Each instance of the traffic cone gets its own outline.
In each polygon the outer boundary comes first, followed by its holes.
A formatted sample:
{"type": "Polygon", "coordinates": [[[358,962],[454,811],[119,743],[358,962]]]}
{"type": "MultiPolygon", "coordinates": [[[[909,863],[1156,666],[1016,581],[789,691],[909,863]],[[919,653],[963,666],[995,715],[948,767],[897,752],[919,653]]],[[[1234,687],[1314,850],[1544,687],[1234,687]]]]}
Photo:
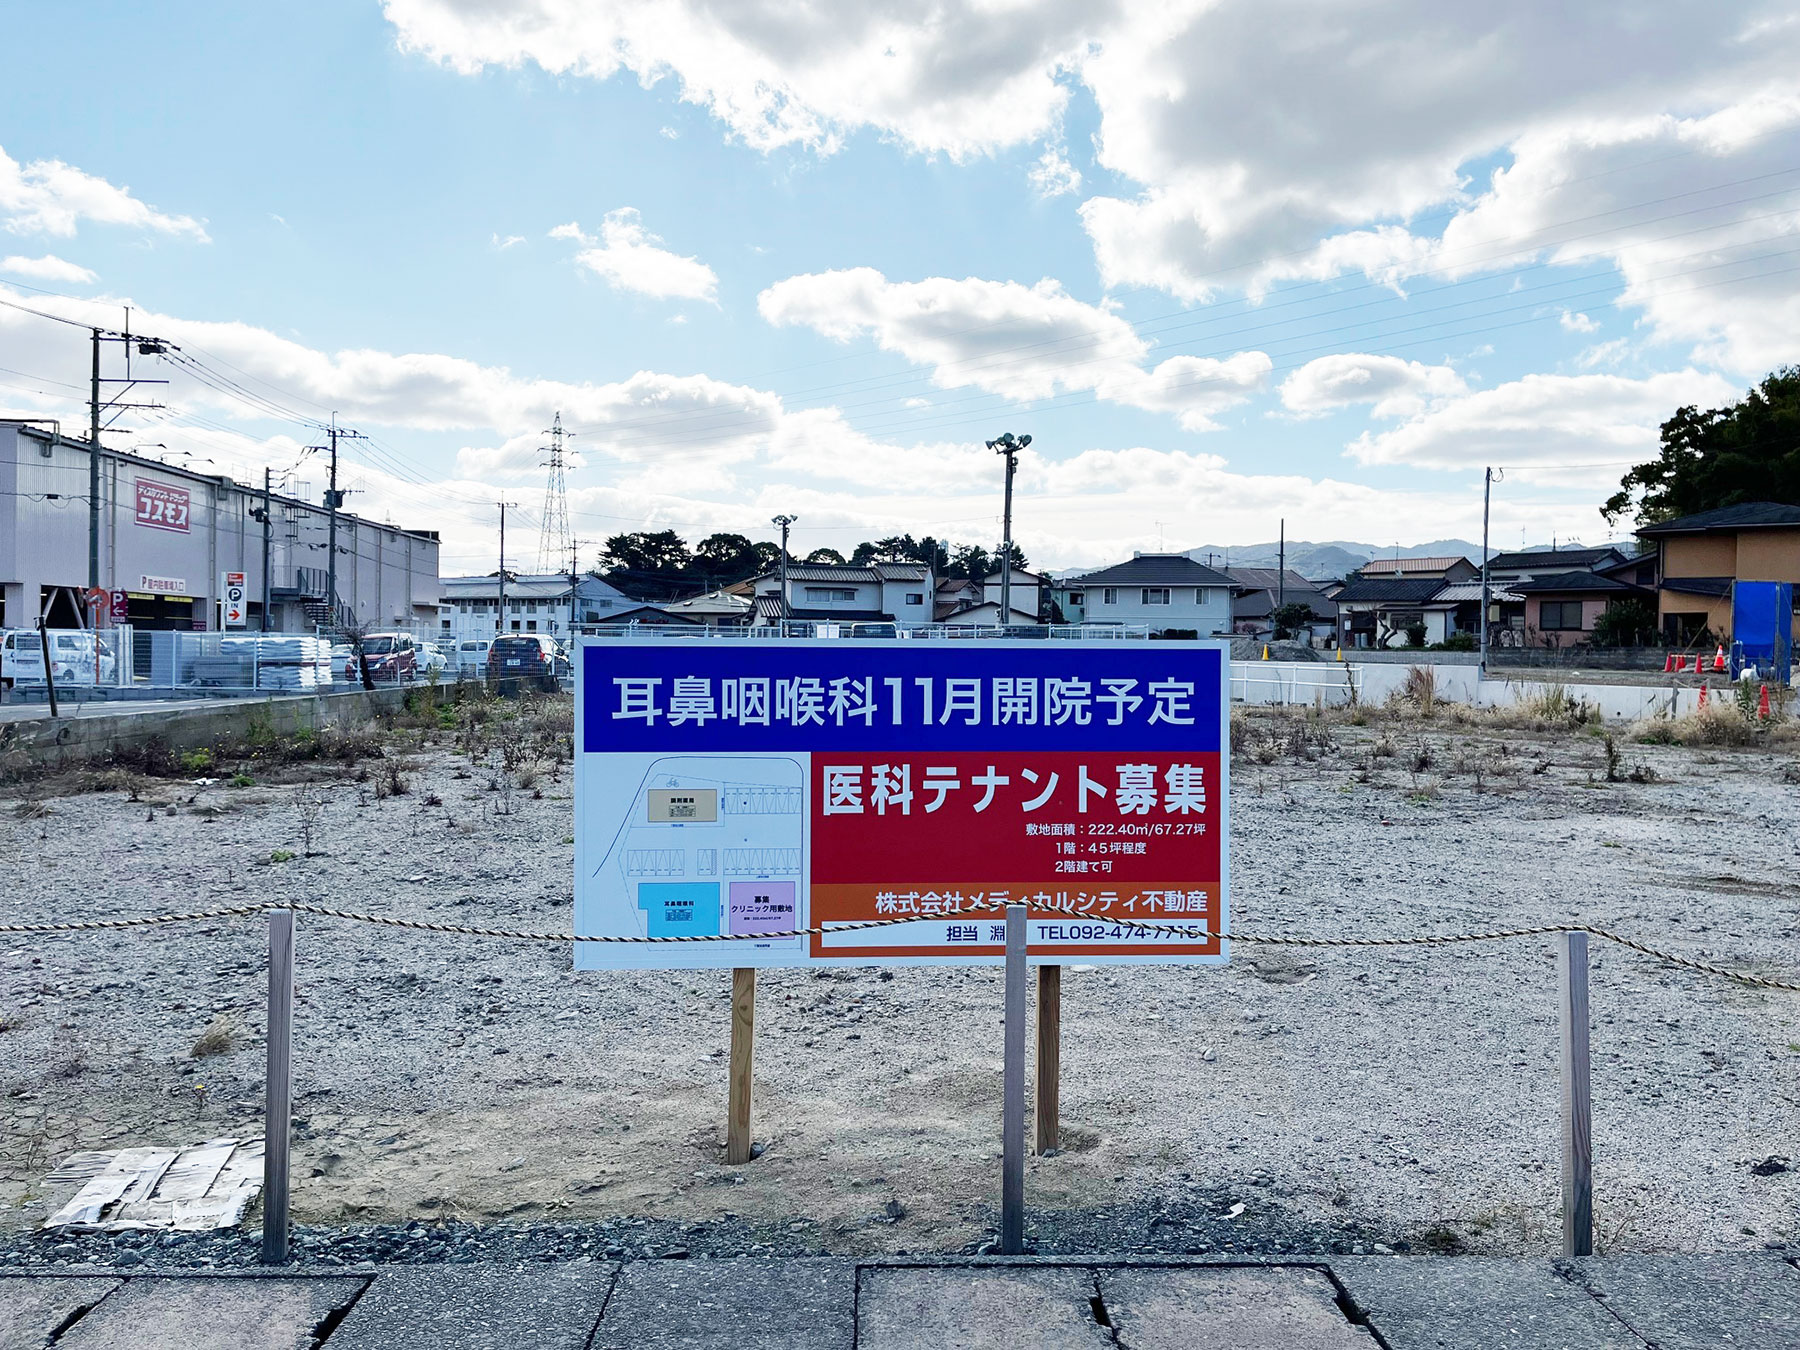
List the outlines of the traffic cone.
{"type": "Polygon", "coordinates": [[[1766,721],[1771,717],[1771,709],[1769,691],[1767,684],[1761,684],[1758,704],[1757,715],[1759,720],[1766,721]]]}
{"type": "Polygon", "coordinates": [[[1714,661],[1713,669],[1716,671],[1722,671],[1727,668],[1725,651],[1722,644],[1718,646],[1714,661]]]}
{"type": "Polygon", "coordinates": [[[1336,659],[1339,663],[1343,663],[1343,649],[1341,645],[1336,648],[1336,659]]]}
{"type": "Polygon", "coordinates": [[[1671,652],[1666,656],[1664,672],[1665,674],[1674,672],[1676,668],[1675,663],[1677,659],[1676,655],[1671,652]]]}
{"type": "Polygon", "coordinates": [[[1707,684],[1703,683],[1700,689],[1698,701],[1698,706],[1702,708],[1706,707],[1708,702],[1709,689],[1707,684]]]}
{"type": "Polygon", "coordinates": [[[1261,659],[1265,662],[1271,660],[1269,646],[1265,643],[1263,647],[1261,659]]]}

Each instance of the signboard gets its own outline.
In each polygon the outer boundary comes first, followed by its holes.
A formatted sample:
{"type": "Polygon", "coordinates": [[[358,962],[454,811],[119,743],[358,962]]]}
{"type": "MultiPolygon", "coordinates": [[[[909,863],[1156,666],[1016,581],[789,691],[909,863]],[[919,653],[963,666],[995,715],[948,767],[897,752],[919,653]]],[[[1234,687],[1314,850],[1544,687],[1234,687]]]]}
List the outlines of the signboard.
{"type": "Polygon", "coordinates": [[[127,591],[120,589],[115,589],[110,594],[111,621],[115,624],[126,624],[129,620],[129,597],[127,591]]]}
{"type": "Polygon", "coordinates": [[[1003,914],[982,904],[1028,903],[1031,958],[1040,962],[1222,962],[1226,959],[1229,658],[1224,643],[1106,641],[730,641],[585,638],[577,663],[575,959],[577,968],[661,968],[868,964],[999,964],[1004,958],[1003,914]],[[584,944],[579,936],[716,936],[728,940],[672,944],[584,944]],[[1146,934],[1118,920],[1172,926],[1173,934],[1146,934]],[[888,918],[910,921],[879,929],[832,928],[888,918]],[[793,939],[764,936],[817,925],[826,931],[793,939]]]}
{"type": "Polygon", "coordinates": [[[227,572],[222,573],[221,598],[221,616],[222,628],[240,628],[246,626],[247,616],[245,574],[241,572],[227,572]]]}
{"type": "Polygon", "coordinates": [[[187,489],[139,478],[135,480],[136,503],[135,522],[142,526],[185,533],[190,532],[190,495],[187,489]]]}
{"type": "Polygon", "coordinates": [[[188,590],[185,578],[160,577],[147,574],[139,574],[139,592],[155,595],[163,594],[170,595],[185,595],[188,590]]]}

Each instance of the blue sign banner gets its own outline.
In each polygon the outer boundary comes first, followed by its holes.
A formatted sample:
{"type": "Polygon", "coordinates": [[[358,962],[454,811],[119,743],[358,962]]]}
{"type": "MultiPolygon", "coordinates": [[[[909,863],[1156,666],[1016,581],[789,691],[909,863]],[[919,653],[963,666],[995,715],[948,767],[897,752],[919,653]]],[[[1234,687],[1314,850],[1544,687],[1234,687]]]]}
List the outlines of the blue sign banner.
{"type": "Polygon", "coordinates": [[[593,643],[581,647],[581,749],[590,753],[703,751],[710,754],[782,751],[991,751],[1218,752],[1225,733],[1228,650],[1224,644],[1189,641],[1149,642],[815,640],[802,642],[676,639],[665,642],[593,643]]]}

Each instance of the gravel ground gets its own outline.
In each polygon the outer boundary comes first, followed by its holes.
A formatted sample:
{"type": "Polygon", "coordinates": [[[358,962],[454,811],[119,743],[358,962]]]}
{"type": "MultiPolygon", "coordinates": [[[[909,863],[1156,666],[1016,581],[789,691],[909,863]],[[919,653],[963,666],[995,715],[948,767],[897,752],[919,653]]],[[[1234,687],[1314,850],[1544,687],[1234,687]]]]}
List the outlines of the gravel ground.
{"type": "MultiPolygon", "coordinates": [[[[1001,972],[991,969],[770,971],[759,980],[755,1162],[722,1165],[729,978],[724,972],[571,972],[567,948],[379,930],[301,916],[297,967],[295,1212],[304,1251],[341,1261],[525,1254],[972,1251],[991,1236],[998,1185],[1001,972]]],[[[1030,1162],[1026,1192],[1042,1250],[1422,1250],[1541,1254],[1559,1244],[1557,1023],[1552,943],[1531,940],[1431,949],[1323,951],[1238,945],[1229,968],[1069,968],[1064,977],[1064,1151],[1030,1162]]],[[[1604,746],[1585,732],[1539,733],[1375,717],[1367,726],[1252,717],[1234,770],[1233,921],[1240,930],[1355,935],[1449,932],[1580,919],[1751,970],[1800,972],[1800,783],[1792,748],[1712,750],[1626,745],[1619,769],[1653,781],[1606,781],[1604,746]]],[[[436,921],[556,930],[569,924],[573,818],[566,765],[495,767],[412,733],[390,737],[387,760],[304,784],[99,780],[104,789],[0,801],[7,921],[124,915],[282,897],[436,921]],[[403,753],[405,793],[384,793],[403,753]]],[[[85,1259],[116,1244],[30,1233],[73,1190],[41,1179],[69,1151],[260,1133],[263,924],[245,921],[19,940],[0,945],[0,1262],[85,1259]],[[195,1061],[189,1048],[221,1016],[238,1028],[232,1050],[195,1061]]],[[[1795,1106],[1800,1105],[1800,995],[1758,992],[1598,944],[1593,965],[1596,1230],[1603,1251],[1755,1248],[1800,1240],[1795,1106]]],[[[251,1247],[231,1236],[116,1243],[150,1261],[239,1262],[251,1247]]]]}

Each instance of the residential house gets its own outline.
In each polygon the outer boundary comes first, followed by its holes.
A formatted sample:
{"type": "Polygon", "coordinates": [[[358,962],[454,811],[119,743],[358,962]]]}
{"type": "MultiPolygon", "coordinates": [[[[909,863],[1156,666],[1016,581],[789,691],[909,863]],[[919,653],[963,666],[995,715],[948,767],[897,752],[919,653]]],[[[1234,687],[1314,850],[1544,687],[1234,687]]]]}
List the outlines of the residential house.
{"type": "Polygon", "coordinates": [[[1337,608],[1318,583],[1308,580],[1292,570],[1283,571],[1273,568],[1227,567],[1220,570],[1234,583],[1233,631],[1240,634],[1269,635],[1273,630],[1273,612],[1283,604],[1301,604],[1306,606],[1311,619],[1305,626],[1304,637],[1321,641],[1336,634],[1337,608]]]}
{"type": "MultiPolygon", "coordinates": [[[[961,624],[992,624],[998,621],[1002,587],[1001,572],[995,571],[983,579],[947,579],[938,583],[933,617],[938,621],[961,624]]],[[[1013,625],[1041,623],[1050,582],[1040,574],[1023,569],[1014,569],[1010,579],[1010,605],[1014,614],[1013,625]]]]}
{"type": "Polygon", "coordinates": [[[1152,633],[1192,631],[1202,638],[1231,633],[1233,583],[1226,574],[1197,562],[1184,553],[1139,553],[1129,561],[1085,574],[1061,578],[1053,595],[1067,622],[1106,625],[1147,625],[1152,633]]]}
{"type": "MultiPolygon", "coordinates": [[[[489,638],[497,632],[540,632],[566,638],[570,634],[571,584],[568,574],[507,575],[503,614],[498,572],[486,575],[445,578],[440,585],[439,630],[453,640],[489,638]]],[[[580,577],[575,586],[574,622],[578,626],[608,621],[615,614],[638,604],[605,580],[589,575],[580,577]]]]}
{"type": "Polygon", "coordinates": [[[704,618],[693,615],[673,612],[673,607],[634,603],[628,608],[615,611],[600,621],[596,627],[615,627],[637,625],[656,627],[689,628],[699,629],[708,626],[704,618]]]}
{"type": "Polygon", "coordinates": [[[1458,556],[1439,556],[1372,559],[1352,575],[1366,578],[1413,579],[1436,578],[1442,583],[1479,578],[1480,569],[1466,557],[1458,556]]]}
{"type": "Polygon", "coordinates": [[[720,589],[687,599],[657,607],[680,620],[692,620],[703,624],[710,628],[737,628],[749,625],[753,621],[754,605],[750,596],[737,594],[728,589],[720,589]]]}
{"type": "Polygon", "coordinates": [[[1628,555],[1614,546],[1594,548],[1555,548],[1492,553],[1488,561],[1490,641],[1503,646],[1543,645],[1540,628],[1527,624],[1525,598],[1515,583],[1574,573],[1600,573],[1629,561],[1628,555]]]}
{"type": "Polygon", "coordinates": [[[1479,569],[1464,556],[1374,559],[1352,574],[1333,598],[1337,607],[1340,645],[1348,647],[1374,648],[1406,646],[1421,629],[1424,645],[1444,642],[1456,634],[1478,631],[1480,604],[1479,569]]]}
{"type": "MultiPolygon", "coordinates": [[[[910,562],[874,562],[867,565],[790,563],[787,568],[786,618],[797,620],[849,623],[881,623],[911,626],[931,623],[936,581],[927,563],[910,562]]],[[[755,623],[774,624],[783,617],[781,574],[778,570],[754,579],[755,623]]]]}
{"type": "MultiPolygon", "coordinates": [[[[1635,532],[1656,555],[1656,582],[1659,623],[1670,645],[1687,646],[1706,633],[1725,641],[1741,626],[1734,608],[1742,582],[1800,583],[1800,505],[1757,502],[1721,508],[1646,526],[1635,532]]],[[[1790,635],[1800,635],[1790,618],[1790,635]]]]}
{"type": "Polygon", "coordinates": [[[1563,573],[1542,575],[1513,583],[1511,592],[1521,597],[1523,646],[1556,648],[1592,642],[1597,623],[1612,605],[1634,598],[1650,599],[1653,593],[1618,577],[1591,570],[1576,570],[1563,573]]]}

